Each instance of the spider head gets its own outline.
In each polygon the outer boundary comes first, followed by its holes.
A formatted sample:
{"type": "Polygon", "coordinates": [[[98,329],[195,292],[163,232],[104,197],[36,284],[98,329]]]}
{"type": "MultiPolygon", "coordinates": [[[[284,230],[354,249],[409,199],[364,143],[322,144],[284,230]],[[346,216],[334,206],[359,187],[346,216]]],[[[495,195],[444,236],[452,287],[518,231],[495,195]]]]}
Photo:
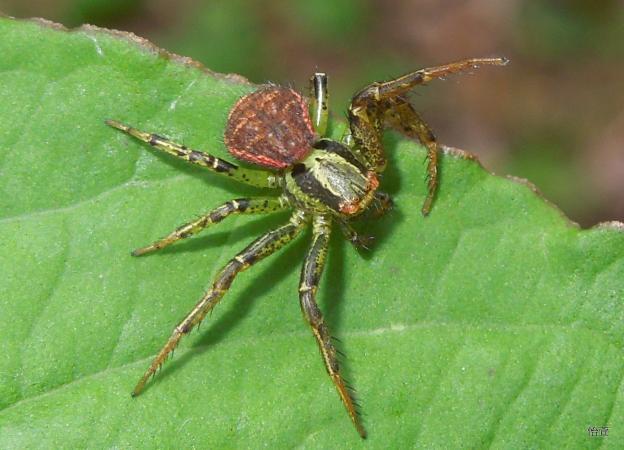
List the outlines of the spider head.
{"type": "Polygon", "coordinates": [[[375,172],[366,169],[363,165],[346,146],[330,139],[321,139],[315,143],[310,154],[301,161],[293,165],[290,171],[285,174],[286,182],[286,190],[288,194],[298,207],[308,210],[324,213],[329,212],[341,216],[355,216],[362,212],[370,205],[379,183],[375,172]]]}

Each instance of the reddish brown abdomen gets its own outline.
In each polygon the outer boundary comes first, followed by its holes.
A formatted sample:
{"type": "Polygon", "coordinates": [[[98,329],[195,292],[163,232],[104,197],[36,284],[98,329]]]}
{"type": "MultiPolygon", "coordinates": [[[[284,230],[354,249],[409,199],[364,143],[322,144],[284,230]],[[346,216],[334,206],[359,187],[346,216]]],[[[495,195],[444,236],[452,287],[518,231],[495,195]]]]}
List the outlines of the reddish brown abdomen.
{"type": "Polygon", "coordinates": [[[307,102],[300,94],[289,88],[271,86],[254,92],[239,99],[230,112],[224,138],[228,151],[237,159],[273,169],[283,169],[303,159],[310,151],[315,139],[314,130],[310,119],[307,102]]]}

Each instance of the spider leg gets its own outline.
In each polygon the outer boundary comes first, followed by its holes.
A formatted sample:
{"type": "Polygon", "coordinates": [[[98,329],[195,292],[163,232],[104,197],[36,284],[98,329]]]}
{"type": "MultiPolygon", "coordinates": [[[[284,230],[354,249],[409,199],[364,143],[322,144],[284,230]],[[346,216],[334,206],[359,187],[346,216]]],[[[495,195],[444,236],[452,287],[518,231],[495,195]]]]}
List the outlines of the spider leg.
{"type": "Polygon", "coordinates": [[[383,148],[382,139],[383,123],[381,111],[375,100],[371,98],[362,97],[361,94],[357,94],[353,99],[348,110],[348,120],[350,127],[350,133],[346,133],[343,137],[342,142],[350,146],[352,150],[360,160],[364,162],[369,170],[373,170],[379,173],[384,171],[386,164],[386,159],[383,148]]]}
{"type": "Polygon", "coordinates": [[[106,120],[106,124],[112,127],[120,130],[156,148],[181,159],[208,169],[212,171],[232,178],[240,182],[257,187],[274,188],[279,187],[277,176],[267,171],[245,168],[241,168],[227,161],[203,152],[189,149],[185,146],[171,141],[164,137],[155,134],[142,131],[114,120],[106,120]]]}
{"type": "Polygon", "coordinates": [[[326,135],[328,119],[328,102],[327,79],[327,75],[324,73],[316,73],[309,79],[310,99],[310,114],[314,128],[318,135],[322,137],[326,135]]]}
{"type": "Polygon", "coordinates": [[[337,389],[339,395],[346,408],[349,415],[358,432],[362,438],[366,438],[366,432],[359,417],[354,399],[350,391],[340,373],[336,349],[333,345],[329,330],[325,323],[321,312],[315,300],[316,293],[321,275],[324,267],[328,248],[331,226],[329,219],[323,216],[314,216],[312,243],[305,260],[301,274],[299,291],[300,305],[305,319],[310,326],[316,339],[327,371],[337,389]]]}
{"type": "Polygon", "coordinates": [[[373,83],[370,87],[375,92],[375,97],[379,100],[387,98],[391,98],[406,92],[418,85],[426,83],[437,78],[442,78],[464,71],[476,69],[483,65],[488,65],[505,66],[509,61],[505,58],[472,58],[447,64],[418,70],[386,82],[381,82],[373,83]]]}
{"type": "Polygon", "coordinates": [[[187,238],[199,232],[209,226],[216,223],[233,214],[254,214],[269,213],[285,209],[289,207],[288,199],[284,196],[278,197],[241,198],[228,201],[193,221],[187,223],[177,228],[167,236],[147,246],[137,249],[132,252],[132,256],[140,256],[163,248],[179,240],[187,238]]]}
{"type": "Polygon", "coordinates": [[[438,145],[435,136],[430,128],[422,119],[409,102],[400,97],[388,100],[389,106],[385,113],[385,119],[387,124],[402,133],[411,138],[418,139],[427,149],[427,184],[428,192],[422,208],[422,214],[426,216],[430,212],[433,201],[436,194],[438,182],[438,145]]]}
{"type": "Polygon", "coordinates": [[[385,111],[392,106],[392,100],[402,95],[416,86],[437,78],[441,78],[459,72],[476,68],[482,65],[505,65],[509,61],[504,58],[474,58],[444,65],[418,70],[386,82],[375,82],[356,93],[352,100],[348,113],[351,133],[355,146],[368,163],[370,168],[379,172],[385,169],[386,161],[382,145],[381,136],[383,128],[385,111]]]}
{"type": "Polygon", "coordinates": [[[374,213],[373,212],[374,217],[381,217],[389,211],[394,207],[394,203],[390,195],[382,191],[376,191],[374,197],[372,205],[374,213]]]}
{"type": "Polygon", "coordinates": [[[182,337],[187,334],[204,319],[204,318],[217,304],[230,287],[236,275],[278,250],[299,234],[307,223],[307,218],[302,212],[295,212],[291,217],[288,223],[280,227],[270,231],[254,241],[225,265],[216,276],[212,286],[204,295],[191,311],[174,329],[172,334],[137,384],[131,395],[136,396],[140,394],[149,379],[163,363],[167,357],[175,348],[182,337]]]}
{"type": "Polygon", "coordinates": [[[347,221],[341,220],[338,222],[345,239],[347,240],[357,249],[369,250],[374,240],[374,236],[370,235],[362,235],[357,232],[347,221]]]}

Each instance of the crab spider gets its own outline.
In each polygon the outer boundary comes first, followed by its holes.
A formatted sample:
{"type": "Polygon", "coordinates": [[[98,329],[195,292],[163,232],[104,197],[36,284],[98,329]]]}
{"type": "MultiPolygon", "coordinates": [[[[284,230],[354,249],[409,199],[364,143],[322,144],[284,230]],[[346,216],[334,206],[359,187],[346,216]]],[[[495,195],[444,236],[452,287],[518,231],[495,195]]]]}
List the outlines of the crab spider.
{"type": "Polygon", "coordinates": [[[349,132],[340,142],[325,137],[328,121],[327,76],[318,72],[310,79],[310,94],[308,98],[289,88],[267,85],[239,99],[230,112],[224,136],[228,151],[237,159],[263,167],[268,170],[242,168],[227,161],[173,142],[159,135],[142,131],[111,119],[106,123],[164,152],[249,185],[274,189],[279,195],[269,197],[241,198],[226,202],[195,220],[181,226],[162,239],[132,252],[135,257],[165,248],[235,214],[259,214],[291,209],[293,213],[287,223],[264,234],[238,253],[218,272],[211,286],[196,305],[178,325],[133,390],[133,396],[140,394],[147,382],[178,344],[218,303],[230,287],[237,274],[275,252],[295,238],[308,225],[312,225],[312,241],[304,261],[300,277],[299,296],[301,310],[318,344],[324,364],[355,427],[362,438],[367,437],[352,394],[342,377],[335,347],[315,298],[325,263],[332,226],[337,223],[346,238],[358,247],[364,247],[368,241],[351,228],[350,222],[373,205],[381,214],[393,205],[388,195],[378,191],[379,176],[387,165],[381,138],[385,127],[391,127],[411,138],[418,139],[427,149],[428,191],[422,209],[423,216],[430,213],[438,183],[438,147],[433,133],[405,98],[408,90],[431,80],[484,65],[505,65],[505,58],[476,58],[416,71],[386,82],[375,82],[355,94],[348,110],[349,132]]]}

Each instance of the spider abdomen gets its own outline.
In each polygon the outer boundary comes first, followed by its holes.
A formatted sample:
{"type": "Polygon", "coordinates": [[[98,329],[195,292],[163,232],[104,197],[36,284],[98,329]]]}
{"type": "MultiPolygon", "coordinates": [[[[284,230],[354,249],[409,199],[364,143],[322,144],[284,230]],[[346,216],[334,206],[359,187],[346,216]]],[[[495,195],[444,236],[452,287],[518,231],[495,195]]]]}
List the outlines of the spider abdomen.
{"type": "Polygon", "coordinates": [[[271,85],[240,98],[229,114],[224,140],[229,152],[238,159],[272,169],[283,169],[304,158],[311,150],[315,135],[309,113],[307,101],[298,93],[292,89],[271,85]]]}
{"type": "MultiPolygon", "coordinates": [[[[286,175],[286,191],[301,208],[326,213],[328,209],[335,214],[348,216],[357,215],[368,207],[379,184],[376,174],[372,171],[367,170],[353,159],[349,160],[339,153],[319,148],[316,148],[307,158],[294,165],[290,173],[286,175]]],[[[339,143],[333,143],[341,147],[339,143]]]]}

